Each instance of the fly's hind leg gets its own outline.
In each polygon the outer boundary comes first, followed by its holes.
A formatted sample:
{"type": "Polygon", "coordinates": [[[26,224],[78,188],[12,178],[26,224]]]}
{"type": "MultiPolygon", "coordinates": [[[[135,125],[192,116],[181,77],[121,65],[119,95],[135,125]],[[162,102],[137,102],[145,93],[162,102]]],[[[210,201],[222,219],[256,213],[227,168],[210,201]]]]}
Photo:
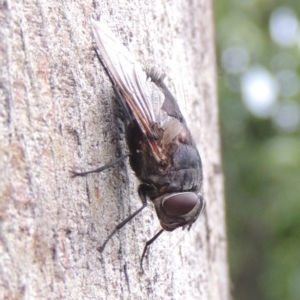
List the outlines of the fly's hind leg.
{"type": "Polygon", "coordinates": [[[93,170],[82,172],[71,171],[71,177],[73,178],[79,176],[86,176],[87,174],[94,173],[98,173],[110,168],[119,163],[129,156],[131,155],[129,154],[125,154],[116,160],[109,163],[101,167],[94,170],[93,170]]]}

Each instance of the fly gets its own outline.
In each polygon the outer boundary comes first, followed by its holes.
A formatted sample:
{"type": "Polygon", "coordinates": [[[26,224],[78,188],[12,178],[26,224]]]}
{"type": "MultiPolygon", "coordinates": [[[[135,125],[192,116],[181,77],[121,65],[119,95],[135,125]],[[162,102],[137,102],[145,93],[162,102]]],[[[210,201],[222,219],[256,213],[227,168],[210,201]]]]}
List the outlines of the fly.
{"type": "Polygon", "coordinates": [[[113,166],[129,156],[131,167],[141,182],[138,188],[138,193],[142,203],[141,207],[117,226],[98,249],[101,253],[113,235],[147,206],[147,198],[153,203],[162,228],[155,236],[146,243],[140,261],[141,265],[148,247],[164,230],[171,231],[181,227],[190,229],[205,206],[205,202],[201,192],[203,179],[201,158],[184,118],[175,99],[164,83],[164,77],[153,71],[144,70],[129,51],[122,45],[106,25],[101,22],[92,20],[92,27],[97,47],[96,52],[110,80],[119,101],[126,114],[126,139],[130,154],[123,156],[111,163],[95,170],[81,173],[74,172],[73,176],[83,176],[90,173],[102,171],[113,166]]]}

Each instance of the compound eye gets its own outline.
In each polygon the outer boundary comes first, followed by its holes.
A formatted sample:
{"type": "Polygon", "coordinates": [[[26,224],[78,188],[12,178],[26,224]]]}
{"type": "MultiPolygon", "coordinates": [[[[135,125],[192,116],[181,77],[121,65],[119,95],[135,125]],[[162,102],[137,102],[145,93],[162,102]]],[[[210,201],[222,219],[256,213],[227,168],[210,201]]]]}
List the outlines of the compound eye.
{"type": "Polygon", "coordinates": [[[191,192],[187,192],[185,193],[181,193],[172,195],[167,198],[164,199],[162,205],[164,208],[167,214],[173,216],[178,216],[185,215],[192,211],[197,204],[199,200],[196,194],[191,192]]]}

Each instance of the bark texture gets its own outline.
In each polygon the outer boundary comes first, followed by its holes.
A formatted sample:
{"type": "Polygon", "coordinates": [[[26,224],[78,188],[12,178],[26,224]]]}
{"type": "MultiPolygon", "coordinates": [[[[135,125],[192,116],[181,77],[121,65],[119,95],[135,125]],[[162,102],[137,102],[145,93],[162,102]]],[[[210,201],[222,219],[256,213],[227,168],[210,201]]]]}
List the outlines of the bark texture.
{"type": "Polygon", "coordinates": [[[0,270],[0,299],[190,299],[229,300],[229,292],[222,175],[221,171],[215,67],[212,3],[208,0],[100,1],[55,1],[51,0],[25,1],[0,0],[0,77],[0,270]],[[107,244],[105,251],[101,256],[96,249],[119,222],[142,205],[137,194],[138,183],[127,161],[103,173],[72,179],[69,174],[70,169],[89,170],[111,161],[126,151],[123,125],[113,95],[113,90],[94,52],[90,20],[101,17],[139,60],[155,66],[167,74],[167,84],[177,97],[185,99],[186,117],[200,150],[204,171],[204,189],[207,207],[190,232],[178,230],[164,234],[152,245],[144,263],[145,273],[140,272],[139,261],[145,242],[157,232],[159,224],[151,204],[107,244]]]}

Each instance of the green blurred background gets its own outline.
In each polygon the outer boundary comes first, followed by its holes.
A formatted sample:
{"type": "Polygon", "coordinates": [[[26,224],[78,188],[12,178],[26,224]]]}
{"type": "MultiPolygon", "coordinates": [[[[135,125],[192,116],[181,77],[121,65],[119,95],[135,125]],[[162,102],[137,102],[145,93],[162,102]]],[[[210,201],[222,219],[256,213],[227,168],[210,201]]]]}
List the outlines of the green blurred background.
{"type": "Polygon", "coordinates": [[[284,300],[300,300],[300,294],[300,107],[300,29],[300,0],[275,1],[267,0],[215,0],[216,34],[218,65],[219,94],[224,170],[226,183],[227,216],[229,247],[229,257],[233,287],[234,300],[284,300]]]}

